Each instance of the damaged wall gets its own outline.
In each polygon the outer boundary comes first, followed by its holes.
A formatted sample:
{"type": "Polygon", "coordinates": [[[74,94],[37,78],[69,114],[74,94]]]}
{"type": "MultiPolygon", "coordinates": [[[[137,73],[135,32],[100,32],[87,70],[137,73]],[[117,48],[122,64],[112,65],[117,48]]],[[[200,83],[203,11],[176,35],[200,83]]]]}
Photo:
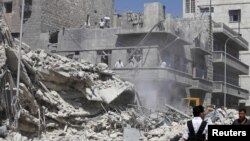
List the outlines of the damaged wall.
{"type": "Polygon", "coordinates": [[[189,52],[190,50],[189,56],[190,54],[189,58],[192,58],[192,60],[198,69],[197,70],[197,71],[201,71],[204,70],[206,74],[207,78],[207,80],[213,80],[213,70],[212,57],[211,55],[197,54],[191,53],[191,51],[190,49],[196,47],[196,48],[200,48],[208,52],[212,53],[212,49],[209,45],[209,22],[207,18],[202,18],[204,19],[178,19],[177,22],[177,28],[179,28],[185,37],[188,41],[192,42],[192,45],[184,47],[189,48],[189,52]],[[206,66],[202,66],[198,64],[203,64],[206,66]]]}
{"type": "MultiPolygon", "coordinates": [[[[25,10],[29,10],[28,12],[24,12],[29,14],[24,20],[23,39],[26,43],[34,48],[39,48],[48,49],[48,41],[50,37],[50,34],[55,32],[60,29],[64,27],[68,28],[73,27],[78,27],[76,28],[84,27],[88,16],[89,17],[90,27],[93,28],[98,27],[98,24],[101,18],[103,18],[106,16],[112,18],[114,6],[114,0],[94,0],[96,1],[88,0],[83,0],[85,1],[79,0],[75,1],[65,0],[25,0],[26,4],[31,2],[31,5],[25,5],[25,10]]],[[[21,4],[19,0],[10,0],[11,5],[13,10],[9,13],[3,12],[11,31],[16,38],[18,38],[20,34],[19,35],[20,29],[20,14],[21,10],[20,8],[21,4]]]]}

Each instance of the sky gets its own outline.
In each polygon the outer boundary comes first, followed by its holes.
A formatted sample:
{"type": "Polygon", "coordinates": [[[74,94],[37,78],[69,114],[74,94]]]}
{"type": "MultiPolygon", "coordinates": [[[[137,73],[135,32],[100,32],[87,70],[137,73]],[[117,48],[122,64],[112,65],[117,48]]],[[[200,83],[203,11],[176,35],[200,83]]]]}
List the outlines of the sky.
{"type": "Polygon", "coordinates": [[[120,14],[130,10],[131,11],[139,12],[143,12],[144,7],[144,3],[153,2],[159,2],[166,6],[166,11],[167,13],[171,13],[174,16],[182,17],[182,0],[115,0],[115,8],[117,13],[121,13],[120,14]]]}

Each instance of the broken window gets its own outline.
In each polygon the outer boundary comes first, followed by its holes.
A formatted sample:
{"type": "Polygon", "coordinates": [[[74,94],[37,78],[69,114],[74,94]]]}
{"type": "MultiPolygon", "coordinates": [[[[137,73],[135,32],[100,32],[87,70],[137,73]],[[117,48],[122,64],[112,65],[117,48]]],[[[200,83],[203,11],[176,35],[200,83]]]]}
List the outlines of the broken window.
{"type": "Polygon", "coordinates": [[[19,38],[20,37],[20,33],[11,33],[12,37],[15,38],[19,38]]]}
{"type": "Polygon", "coordinates": [[[12,13],[12,2],[6,2],[4,4],[6,14],[7,13],[12,13]]]}
{"type": "Polygon", "coordinates": [[[32,11],[32,0],[25,0],[24,13],[24,23],[31,17],[32,11]]]}
{"type": "Polygon", "coordinates": [[[59,31],[55,31],[57,32],[50,33],[49,43],[58,43],[58,37],[59,31]]]}
{"type": "Polygon", "coordinates": [[[80,51],[75,51],[75,55],[80,55],[80,51]]]}
{"type": "Polygon", "coordinates": [[[229,10],[229,21],[232,22],[240,22],[241,18],[241,10],[229,10]]]}
{"type": "Polygon", "coordinates": [[[97,63],[104,63],[108,65],[109,66],[111,66],[111,60],[112,50],[99,50],[101,51],[97,51],[97,63]]]}

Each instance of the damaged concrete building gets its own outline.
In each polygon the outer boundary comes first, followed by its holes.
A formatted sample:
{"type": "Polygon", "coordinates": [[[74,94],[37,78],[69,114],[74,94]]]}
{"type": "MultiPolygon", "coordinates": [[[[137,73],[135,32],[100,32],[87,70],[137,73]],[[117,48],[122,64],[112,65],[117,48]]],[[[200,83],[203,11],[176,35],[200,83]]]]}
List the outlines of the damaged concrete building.
{"type": "MultiPolygon", "coordinates": [[[[201,17],[210,15],[210,10],[211,12],[211,16],[214,22],[221,22],[225,24],[233,30],[239,34],[249,42],[250,42],[250,37],[249,39],[250,34],[249,13],[250,1],[248,0],[218,0],[214,1],[206,0],[183,0],[183,16],[186,18],[199,18],[201,17]],[[210,9],[211,6],[211,11],[210,9]]],[[[249,51],[245,50],[240,50],[241,52],[236,56],[233,55],[237,60],[244,63],[245,64],[250,65],[250,55],[249,51]]],[[[250,79],[249,73],[240,73],[240,86],[245,89],[249,91],[250,91],[249,83],[250,79]]],[[[249,99],[248,101],[243,100],[241,105],[244,106],[250,107],[250,103],[249,99]]],[[[248,108],[248,113],[250,112],[250,108],[248,108]]],[[[227,53],[231,55],[233,54],[231,53],[227,53]]],[[[229,49],[233,47],[228,47],[229,49]]],[[[233,51],[236,52],[238,51],[233,51]]]]}
{"type": "MultiPolygon", "coordinates": [[[[135,83],[137,90],[141,97],[142,103],[149,106],[160,106],[165,103],[169,103],[177,107],[176,103],[180,103],[185,97],[197,97],[205,105],[214,104],[218,106],[222,106],[224,89],[223,62],[224,61],[223,48],[226,38],[237,35],[237,33],[222,23],[217,23],[213,22],[211,29],[209,19],[205,16],[201,18],[174,18],[165,12],[165,6],[159,3],[148,3],[144,5],[144,12],[139,13],[133,12],[128,12],[121,14],[114,14],[114,0],[80,1],[73,1],[66,0],[58,1],[54,0],[50,1],[46,0],[25,0],[26,10],[24,27],[24,41],[31,46],[35,48],[40,48],[70,57],[77,58],[82,58],[93,63],[105,63],[124,79],[135,83]],[[104,17],[111,17],[111,28],[99,29],[99,20],[104,17]],[[115,68],[115,64],[119,59],[124,63],[124,67],[119,69],[115,68]]],[[[228,66],[226,91],[228,94],[227,99],[228,107],[238,107],[238,99],[247,99],[249,94],[247,90],[243,89],[239,86],[239,74],[248,74],[249,67],[239,60],[239,50],[248,50],[248,42],[243,38],[238,38],[227,44],[230,46],[227,65],[228,66]]],[[[16,21],[20,21],[20,5],[19,1],[3,1],[3,15],[7,20],[13,36],[18,38],[19,34],[19,26],[16,21]]]]}
{"type": "MultiPolygon", "coordinates": [[[[198,97],[204,105],[213,104],[219,106],[223,106],[224,92],[224,79],[223,66],[224,59],[223,46],[227,38],[238,35],[237,33],[222,23],[212,22],[212,31],[210,27],[209,18],[206,17],[193,19],[187,18],[173,18],[169,15],[165,13],[165,7],[159,3],[148,3],[144,5],[144,13],[140,13],[128,12],[121,15],[114,15],[113,20],[114,28],[96,29],[88,29],[84,28],[80,29],[66,29],[60,31],[58,39],[60,41],[55,52],[66,55],[70,55],[78,58],[82,58],[95,63],[102,62],[106,64],[123,78],[136,84],[137,90],[141,96],[143,103],[150,105],[170,103],[178,107],[175,103],[179,103],[183,98],[190,97],[198,97]],[[119,59],[123,62],[125,67],[117,69],[114,66],[119,59]],[[213,38],[209,38],[211,34],[213,38]]],[[[250,67],[239,60],[239,51],[244,50],[248,50],[248,43],[244,38],[240,37],[228,43],[229,47],[227,61],[227,83],[226,87],[228,107],[238,107],[238,99],[247,99],[249,95],[248,91],[239,87],[239,75],[248,73],[250,67]]]]}

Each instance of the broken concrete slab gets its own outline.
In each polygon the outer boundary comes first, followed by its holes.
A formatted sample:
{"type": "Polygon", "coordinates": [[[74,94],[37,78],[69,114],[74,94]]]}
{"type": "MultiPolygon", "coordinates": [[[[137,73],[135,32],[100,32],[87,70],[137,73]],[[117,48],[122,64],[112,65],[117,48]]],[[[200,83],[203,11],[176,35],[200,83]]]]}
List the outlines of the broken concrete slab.
{"type": "Polygon", "coordinates": [[[37,102],[33,94],[31,94],[27,87],[24,85],[26,84],[20,83],[20,94],[19,98],[22,106],[24,109],[29,110],[29,112],[33,115],[37,115],[39,107],[37,102]]]}
{"type": "MultiPolygon", "coordinates": [[[[11,48],[7,48],[5,49],[6,51],[6,55],[7,59],[6,63],[7,63],[10,70],[16,73],[17,73],[18,62],[18,58],[17,51],[11,48]]],[[[22,62],[21,61],[20,76],[20,80],[28,86],[32,86],[31,83],[31,81],[24,66],[22,62]]]]}
{"type": "Polygon", "coordinates": [[[138,141],[145,138],[144,136],[144,132],[141,131],[137,129],[133,128],[124,128],[123,137],[124,138],[123,141],[138,141]]]}

